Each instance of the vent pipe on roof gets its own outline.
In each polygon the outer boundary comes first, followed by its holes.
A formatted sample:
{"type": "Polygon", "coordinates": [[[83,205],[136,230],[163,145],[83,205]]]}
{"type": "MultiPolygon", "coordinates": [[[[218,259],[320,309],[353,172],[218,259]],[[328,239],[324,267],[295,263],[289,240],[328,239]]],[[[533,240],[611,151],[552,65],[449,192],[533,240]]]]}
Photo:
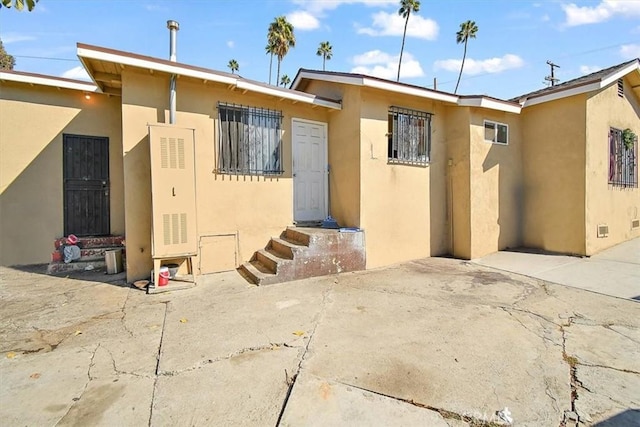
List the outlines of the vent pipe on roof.
{"type": "MultiPolygon", "coordinates": [[[[167,23],[167,27],[170,31],[170,61],[176,62],[176,36],[179,29],[179,22],[170,19],[167,23]]],[[[169,120],[170,124],[175,124],[176,114],[176,75],[172,74],[170,81],[170,111],[169,120]]]]}

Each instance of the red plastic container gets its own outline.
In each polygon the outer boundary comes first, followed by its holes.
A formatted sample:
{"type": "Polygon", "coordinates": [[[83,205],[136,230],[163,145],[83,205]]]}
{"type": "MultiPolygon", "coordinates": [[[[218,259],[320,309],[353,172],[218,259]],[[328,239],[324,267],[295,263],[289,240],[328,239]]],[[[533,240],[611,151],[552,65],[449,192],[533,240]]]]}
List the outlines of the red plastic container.
{"type": "Polygon", "coordinates": [[[164,286],[168,285],[170,277],[170,273],[168,268],[166,267],[161,267],[159,274],[158,285],[159,286],[164,286]]]}

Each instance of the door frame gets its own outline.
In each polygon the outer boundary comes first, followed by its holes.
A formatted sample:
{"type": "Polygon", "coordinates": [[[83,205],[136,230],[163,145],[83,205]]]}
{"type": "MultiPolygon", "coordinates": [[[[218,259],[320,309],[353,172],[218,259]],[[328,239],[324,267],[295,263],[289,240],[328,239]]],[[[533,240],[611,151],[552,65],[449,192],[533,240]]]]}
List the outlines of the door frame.
{"type": "Polygon", "coordinates": [[[107,234],[89,233],[98,236],[110,235],[111,231],[111,155],[110,151],[111,145],[111,139],[107,136],[103,136],[69,133],[62,133],[62,171],[63,211],[63,230],[64,234],[75,233],[79,235],[89,235],[68,229],[68,220],[69,216],[68,207],[66,173],[67,164],[66,159],[66,144],[67,138],[71,138],[75,137],[82,138],[89,138],[106,141],[106,153],[107,179],[103,182],[101,191],[107,191],[106,200],[106,222],[107,234]]]}
{"type": "Polygon", "coordinates": [[[296,221],[295,215],[296,211],[295,206],[296,197],[295,174],[295,168],[294,164],[295,158],[295,144],[294,123],[297,122],[306,123],[320,126],[323,128],[324,138],[324,183],[324,216],[322,219],[326,218],[329,214],[329,193],[328,189],[329,183],[329,170],[328,147],[328,123],[324,122],[300,118],[292,117],[291,122],[291,146],[292,148],[291,165],[293,189],[292,194],[292,207],[293,221],[296,221]]]}

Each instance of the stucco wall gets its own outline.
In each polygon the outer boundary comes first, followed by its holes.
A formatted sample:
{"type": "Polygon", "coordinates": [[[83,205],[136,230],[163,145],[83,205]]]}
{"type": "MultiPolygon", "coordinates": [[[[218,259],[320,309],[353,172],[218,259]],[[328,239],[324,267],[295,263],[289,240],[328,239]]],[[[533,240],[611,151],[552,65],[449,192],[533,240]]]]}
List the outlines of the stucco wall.
{"type": "Polygon", "coordinates": [[[470,167],[470,108],[464,107],[447,107],[445,116],[447,149],[448,172],[447,176],[448,182],[448,205],[450,221],[449,226],[450,245],[449,250],[456,258],[471,259],[471,198],[470,167]]]}
{"type": "Polygon", "coordinates": [[[625,97],[618,97],[617,82],[590,96],[587,101],[587,143],[586,160],[587,164],[586,181],[586,254],[591,255],[601,250],[632,238],[640,236],[640,228],[631,229],[631,220],[640,218],[640,189],[616,187],[608,184],[609,156],[608,132],[611,127],[623,130],[630,127],[636,134],[640,134],[640,102],[631,89],[632,84],[627,78],[624,82],[625,90],[625,97]],[[598,238],[597,229],[598,224],[605,224],[609,226],[609,235],[605,238],[598,238]]]}
{"type": "MultiPolygon", "coordinates": [[[[327,110],[265,96],[229,90],[226,86],[179,79],[177,91],[177,127],[195,128],[195,149],[197,226],[201,252],[194,260],[196,274],[227,270],[248,260],[256,250],[263,248],[271,236],[278,236],[293,220],[293,190],[291,172],[291,119],[296,118],[327,122],[327,110]],[[275,109],[283,112],[283,165],[286,173],[279,177],[234,176],[215,173],[215,152],[217,144],[217,101],[275,109]]],[[[151,265],[151,214],[149,149],[146,123],[166,123],[169,78],[126,70],[123,74],[123,136],[127,230],[127,264],[129,281],[148,276],[151,265]]]]}
{"type": "Polygon", "coordinates": [[[585,254],[585,223],[586,95],[578,95],[525,108],[521,111],[522,134],[525,138],[522,147],[525,199],[523,242],[525,246],[556,252],[579,254],[585,254]]]}
{"type": "Polygon", "coordinates": [[[472,108],[470,116],[470,162],[471,250],[469,256],[475,259],[503,249],[520,246],[522,242],[522,218],[524,203],[524,197],[522,185],[522,159],[521,152],[522,140],[519,115],[515,114],[484,109],[472,108]],[[484,120],[488,120],[508,125],[508,145],[493,143],[485,141],[484,128],[484,120]]]}
{"type": "Polygon", "coordinates": [[[446,180],[445,176],[446,154],[443,107],[432,101],[370,89],[362,89],[361,147],[361,226],[366,232],[367,268],[373,268],[408,260],[446,253],[448,235],[446,201],[446,180]],[[388,163],[388,113],[390,105],[432,113],[431,160],[428,166],[415,166],[388,163]]]}
{"type": "Polygon", "coordinates": [[[311,81],[305,90],[307,92],[328,98],[342,101],[342,110],[329,113],[329,135],[328,148],[330,171],[330,182],[331,214],[338,222],[342,226],[356,227],[361,225],[360,188],[360,139],[361,131],[360,118],[362,101],[360,87],[316,81],[311,81]]]}
{"type": "Polygon", "coordinates": [[[124,233],[121,124],[120,117],[120,98],[94,94],[87,101],[83,92],[42,86],[31,86],[19,83],[3,82],[0,86],[0,221],[0,263],[4,265],[44,263],[49,262],[54,248],[54,240],[62,236],[64,231],[63,216],[63,133],[105,137],[109,137],[110,177],[110,221],[112,234],[124,233]]]}

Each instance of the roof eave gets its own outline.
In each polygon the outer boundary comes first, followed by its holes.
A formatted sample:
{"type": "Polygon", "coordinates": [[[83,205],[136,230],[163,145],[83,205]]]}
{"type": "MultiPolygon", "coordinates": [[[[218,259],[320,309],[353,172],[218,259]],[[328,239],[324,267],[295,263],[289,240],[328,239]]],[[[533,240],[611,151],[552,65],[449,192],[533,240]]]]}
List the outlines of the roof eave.
{"type": "Polygon", "coordinates": [[[41,85],[65,89],[75,90],[94,93],[100,91],[99,87],[88,82],[63,80],[47,76],[40,76],[14,73],[0,72],[0,80],[16,82],[34,85],[41,85]]]}

